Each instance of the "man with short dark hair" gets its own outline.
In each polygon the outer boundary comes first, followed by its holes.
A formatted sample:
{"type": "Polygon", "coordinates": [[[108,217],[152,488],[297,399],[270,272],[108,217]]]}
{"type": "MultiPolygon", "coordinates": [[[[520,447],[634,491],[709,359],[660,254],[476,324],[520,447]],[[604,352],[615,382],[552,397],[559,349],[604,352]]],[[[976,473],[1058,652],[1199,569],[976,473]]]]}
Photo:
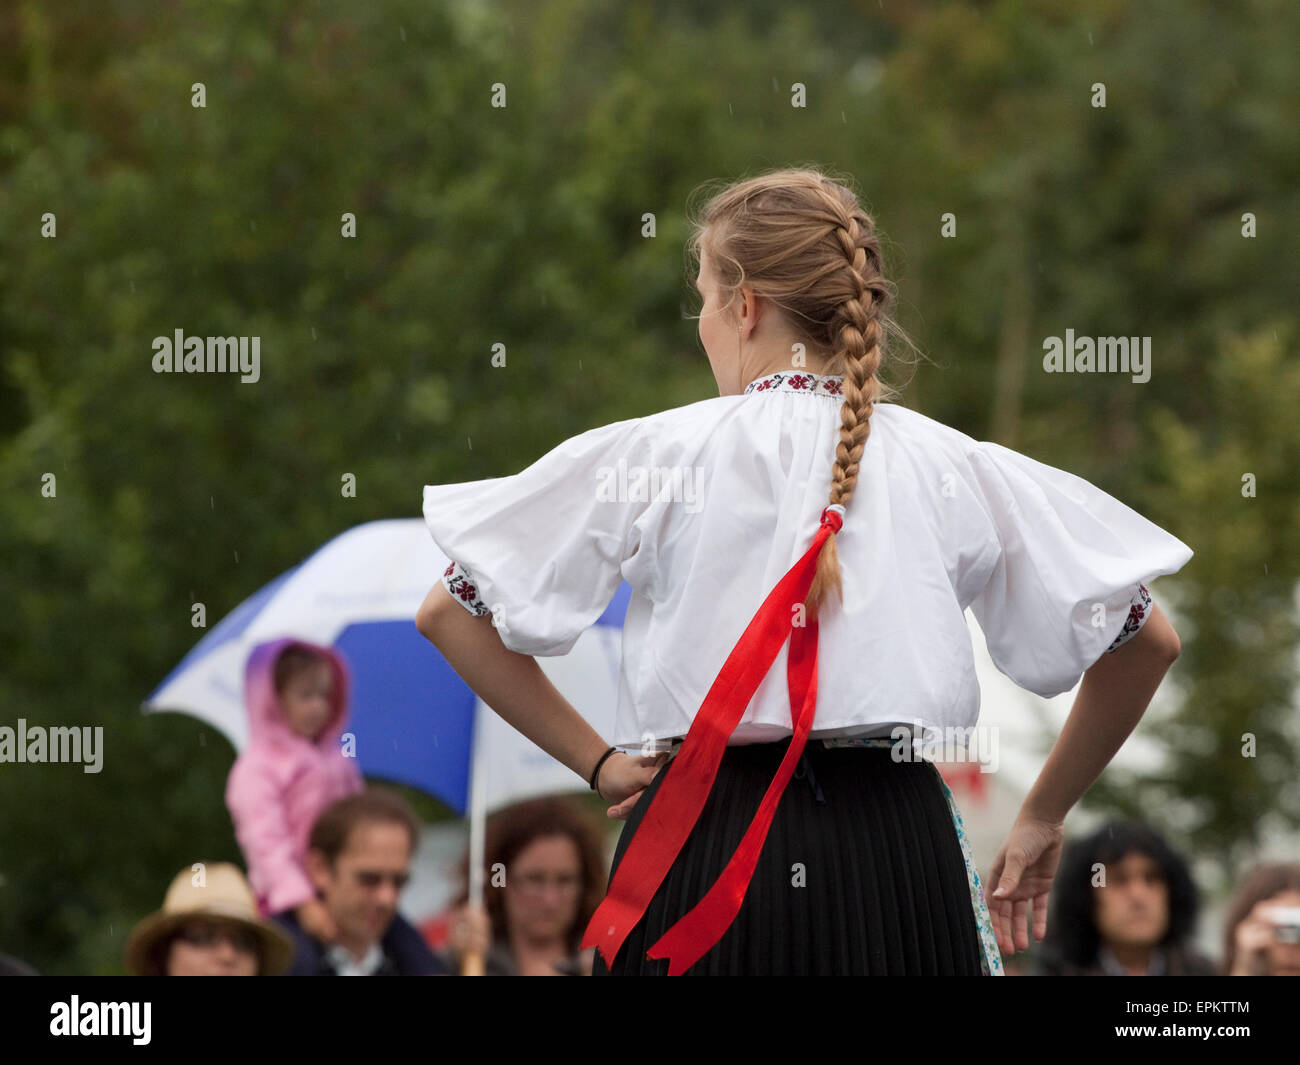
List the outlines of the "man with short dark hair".
{"type": "Polygon", "coordinates": [[[295,958],[287,975],[447,975],[447,970],[426,944],[419,932],[397,912],[398,897],[409,878],[411,860],[418,839],[419,823],[407,803],[395,793],[376,788],[332,803],[313,824],[306,864],[309,878],[339,932],[334,943],[322,942],[302,928],[292,910],[272,918],[288,931],[295,941],[295,958]]]}

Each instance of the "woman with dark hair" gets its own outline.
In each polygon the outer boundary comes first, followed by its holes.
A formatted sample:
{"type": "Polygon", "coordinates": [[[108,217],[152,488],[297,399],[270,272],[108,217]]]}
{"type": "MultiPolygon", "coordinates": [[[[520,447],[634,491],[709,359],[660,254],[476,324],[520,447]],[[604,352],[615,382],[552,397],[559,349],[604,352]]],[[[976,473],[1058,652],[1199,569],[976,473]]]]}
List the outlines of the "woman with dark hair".
{"type": "Polygon", "coordinates": [[[1198,916],[1198,893],[1187,864],[1154,829],[1136,822],[1112,821],[1065,848],[1051,897],[1047,931],[1039,975],[1213,975],[1215,964],[1186,947],[1198,916]]]}
{"type": "Polygon", "coordinates": [[[1227,904],[1224,935],[1225,956],[1224,971],[1227,975],[1300,975],[1300,863],[1278,863],[1258,866],[1241,881],[1227,904]]]}
{"type": "MultiPolygon", "coordinates": [[[[457,968],[466,952],[473,951],[484,955],[486,975],[591,975],[592,952],[579,949],[582,933],[599,903],[604,887],[604,854],[598,832],[570,799],[546,798],[509,805],[488,819],[485,836],[485,914],[467,905],[467,890],[461,890],[446,941],[449,959],[457,968]]],[[[468,880],[468,854],[461,860],[461,878],[468,880]]]]}

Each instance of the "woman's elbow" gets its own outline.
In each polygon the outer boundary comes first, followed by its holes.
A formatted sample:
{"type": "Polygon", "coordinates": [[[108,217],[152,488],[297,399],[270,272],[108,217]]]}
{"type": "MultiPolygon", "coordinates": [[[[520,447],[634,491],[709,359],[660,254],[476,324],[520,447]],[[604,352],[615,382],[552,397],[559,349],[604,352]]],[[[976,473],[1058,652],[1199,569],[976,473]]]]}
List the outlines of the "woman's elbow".
{"type": "Polygon", "coordinates": [[[443,609],[450,600],[444,586],[440,582],[432,588],[418,609],[415,618],[415,626],[419,632],[432,642],[439,627],[439,620],[442,616],[443,609]]]}
{"type": "Polygon", "coordinates": [[[1132,641],[1171,665],[1181,654],[1181,642],[1179,636],[1162,611],[1153,605],[1152,614],[1132,641]]]}
{"type": "Polygon", "coordinates": [[[1166,647],[1166,652],[1171,663],[1178,658],[1181,652],[1181,642],[1175,630],[1170,627],[1166,647]]]}

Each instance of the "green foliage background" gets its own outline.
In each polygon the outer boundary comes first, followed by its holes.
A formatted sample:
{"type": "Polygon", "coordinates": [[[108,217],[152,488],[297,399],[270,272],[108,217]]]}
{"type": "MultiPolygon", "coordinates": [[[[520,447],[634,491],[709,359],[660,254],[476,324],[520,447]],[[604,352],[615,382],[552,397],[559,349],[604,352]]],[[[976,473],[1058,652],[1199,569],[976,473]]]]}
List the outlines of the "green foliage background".
{"type": "Polygon", "coordinates": [[[1184,651],[1175,671],[1178,714],[1151,727],[1172,755],[1167,776],[1131,779],[1109,770],[1086,801],[1156,821],[1183,847],[1216,857],[1225,877],[1252,854],[1262,829],[1300,824],[1294,766],[1300,369],[1296,357],[1294,248],[1300,224],[1299,8],[1278,0],[1147,2],[826,3],[807,10],[766,2],[715,10],[685,1],[613,6],[594,0],[117,2],[20,2],[0,11],[0,577],[0,722],[104,724],[105,769],[0,765],[0,947],[51,973],[117,973],[126,929],[156,905],[170,876],[197,857],[239,859],[221,796],[233,751],[218,733],[184,716],[138,714],[142,699],[196,641],[190,605],[205,602],[210,623],[333,535],[368,519],[418,515],[421,485],[512,473],[578,431],[717,394],[692,322],[684,207],[702,182],[807,162],[852,174],[883,231],[904,325],[926,353],[902,399],[933,417],[1086,476],[1191,544],[1197,558],[1158,593],[1178,611],[1184,651]],[[262,381],[152,373],[151,339],[173,331],[262,337],[262,381]],[[1152,380],[1042,373],[1042,337],[1076,334],[1152,336],[1152,380]],[[1240,758],[1242,733],[1258,736],[1259,757],[1240,758]],[[342,213],[357,214],[357,239],[340,237],[342,213]],[[490,366],[492,344],[507,345],[508,369],[490,366]],[[357,498],[340,497],[342,473],[357,475],[357,498]],[[957,237],[939,236],[944,213],[956,215],[957,237]],[[491,107],[493,84],[507,86],[507,108],[491,107]],[[57,216],[57,238],[41,237],[44,213],[57,216]],[[191,107],[193,83],[206,86],[207,107],[191,107]],[[40,494],[44,473],[57,476],[57,497],[40,494]],[[1242,213],[1257,217],[1258,235],[1244,239],[1242,213]],[[793,84],[806,86],[807,107],[791,106],[793,84]],[[641,236],[644,213],[655,213],[656,237],[641,236]]]}

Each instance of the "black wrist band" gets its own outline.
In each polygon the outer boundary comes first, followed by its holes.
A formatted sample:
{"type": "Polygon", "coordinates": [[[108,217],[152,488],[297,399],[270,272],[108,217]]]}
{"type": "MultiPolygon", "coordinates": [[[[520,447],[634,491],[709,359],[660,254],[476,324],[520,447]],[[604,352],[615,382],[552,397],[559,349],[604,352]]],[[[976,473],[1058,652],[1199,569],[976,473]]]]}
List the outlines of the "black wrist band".
{"type": "Polygon", "coordinates": [[[600,769],[608,757],[612,754],[617,752],[617,747],[610,747],[602,756],[598,762],[589,781],[591,789],[599,794],[596,783],[600,769]]]}

